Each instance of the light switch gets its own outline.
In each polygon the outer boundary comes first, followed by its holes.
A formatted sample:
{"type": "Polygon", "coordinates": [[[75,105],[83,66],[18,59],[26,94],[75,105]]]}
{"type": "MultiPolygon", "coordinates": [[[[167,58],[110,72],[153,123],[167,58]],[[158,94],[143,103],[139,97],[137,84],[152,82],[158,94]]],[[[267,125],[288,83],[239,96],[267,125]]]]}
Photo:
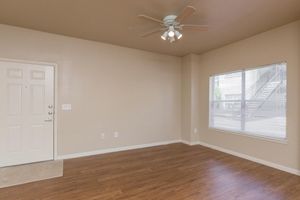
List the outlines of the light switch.
{"type": "Polygon", "coordinates": [[[71,111],[72,109],[72,105],[70,104],[62,104],[62,106],[61,107],[63,111],[71,111]]]}

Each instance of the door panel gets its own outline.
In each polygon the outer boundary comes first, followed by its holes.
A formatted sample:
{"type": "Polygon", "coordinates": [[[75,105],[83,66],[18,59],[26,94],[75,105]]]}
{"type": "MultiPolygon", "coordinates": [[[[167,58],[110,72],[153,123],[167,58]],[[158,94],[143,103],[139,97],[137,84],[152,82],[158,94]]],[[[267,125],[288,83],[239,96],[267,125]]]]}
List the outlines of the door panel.
{"type": "Polygon", "coordinates": [[[24,87],[20,84],[8,84],[7,87],[7,101],[8,115],[13,116],[17,116],[21,114],[22,106],[22,87],[24,87]]]}
{"type": "Polygon", "coordinates": [[[0,134],[0,167],[22,164],[49,160],[53,160],[53,143],[54,136],[53,132],[54,106],[54,70],[52,66],[38,65],[32,64],[8,62],[0,61],[0,134]]]}
{"type": "Polygon", "coordinates": [[[8,127],[8,132],[6,138],[7,138],[6,143],[8,151],[9,152],[20,152],[22,149],[22,130],[21,125],[13,125],[8,127]]]}
{"type": "Polygon", "coordinates": [[[30,101],[31,113],[34,115],[43,115],[45,112],[45,86],[43,85],[31,85],[30,87],[31,103],[30,101]]]}
{"type": "Polygon", "coordinates": [[[7,77],[10,79],[22,79],[23,77],[23,70],[21,69],[13,68],[9,68],[11,69],[7,69],[7,77]]]}
{"type": "Polygon", "coordinates": [[[32,125],[31,130],[32,131],[30,131],[32,135],[31,136],[31,143],[32,149],[37,150],[38,150],[42,149],[43,133],[45,130],[44,131],[44,126],[42,125],[32,125]]]}

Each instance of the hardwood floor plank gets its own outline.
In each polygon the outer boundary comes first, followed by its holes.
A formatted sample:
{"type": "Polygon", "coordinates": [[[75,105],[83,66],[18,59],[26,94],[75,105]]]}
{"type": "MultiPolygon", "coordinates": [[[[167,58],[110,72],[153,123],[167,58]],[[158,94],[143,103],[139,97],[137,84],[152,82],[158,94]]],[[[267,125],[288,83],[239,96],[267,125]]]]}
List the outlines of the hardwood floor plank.
{"type": "Polygon", "coordinates": [[[75,159],[66,160],[64,166],[64,177],[0,189],[0,200],[120,200],[212,200],[295,200],[300,199],[300,177],[274,169],[249,161],[200,146],[189,146],[182,144],[172,144],[163,146],[134,150],[75,159]]]}

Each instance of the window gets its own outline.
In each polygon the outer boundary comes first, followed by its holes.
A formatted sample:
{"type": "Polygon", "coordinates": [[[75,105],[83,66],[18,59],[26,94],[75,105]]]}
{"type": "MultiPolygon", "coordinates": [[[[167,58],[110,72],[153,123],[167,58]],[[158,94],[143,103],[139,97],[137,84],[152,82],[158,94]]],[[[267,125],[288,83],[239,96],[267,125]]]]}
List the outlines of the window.
{"type": "Polygon", "coordinates": [[[276,64],[270,65],[261,68],[228,73],[222,75],[210,76],[210,115],[209,126],[212,128],[235,131],[247,134],[272,138],[281,139],[286,138],[286,93],[287,89],[286,68],[287,63],[280,63],[276,64]]]}

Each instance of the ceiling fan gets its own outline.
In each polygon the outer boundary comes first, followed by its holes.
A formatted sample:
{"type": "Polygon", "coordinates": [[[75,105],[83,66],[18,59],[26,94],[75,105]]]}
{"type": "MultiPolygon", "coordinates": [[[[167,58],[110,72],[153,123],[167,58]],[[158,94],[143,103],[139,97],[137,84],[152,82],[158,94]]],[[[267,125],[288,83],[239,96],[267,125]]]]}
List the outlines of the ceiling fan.
{"type": "Polygon", "coordinates": [[[138,16],[141,18],[147,19],[160,24],[161,27],[148,32],[140,36],[145,37],[146,37],[159,32],[163,32],[164,33],[160,36],[163,40],[167,40],[172,43],[182,38],[183,34],[179,31],[181,31],[184,29],[191,29],[201,31],[206,31],[208,30],[208,26],[206,25],[186,24],[181,23],[187,18],[194,14],[196,10],[193,6],[188,6],[183,9],[183,11],[178,15],[169,15],[165,16],[162,20],[151,17],[143,14],[138,16]]]}

